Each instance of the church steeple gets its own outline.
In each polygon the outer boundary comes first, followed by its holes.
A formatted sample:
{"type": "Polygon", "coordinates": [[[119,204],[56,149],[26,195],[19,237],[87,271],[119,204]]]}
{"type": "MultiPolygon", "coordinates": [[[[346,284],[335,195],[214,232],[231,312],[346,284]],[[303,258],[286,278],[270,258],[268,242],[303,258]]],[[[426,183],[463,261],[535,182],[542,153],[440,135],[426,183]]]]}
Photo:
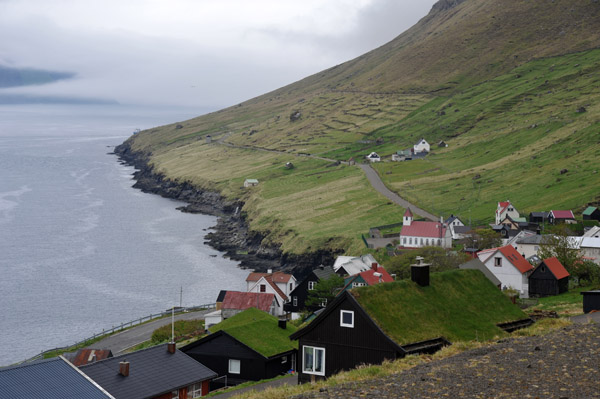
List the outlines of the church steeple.
{"type": "Polygon", "coordinates": [[[403,218],[403,226],[410,226],[413,220],[413,215],[410,209],[411,208],[407,208],[403,218]]]}

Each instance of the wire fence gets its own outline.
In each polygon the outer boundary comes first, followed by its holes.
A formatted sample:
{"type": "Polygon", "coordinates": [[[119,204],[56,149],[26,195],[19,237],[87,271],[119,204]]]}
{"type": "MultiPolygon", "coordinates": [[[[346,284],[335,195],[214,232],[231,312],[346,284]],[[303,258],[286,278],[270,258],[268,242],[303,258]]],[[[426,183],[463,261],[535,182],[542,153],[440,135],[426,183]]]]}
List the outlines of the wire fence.
{"type": "MultiPolygon", "coordinates": [[[[22,361],[16,364],[21,364],[37,360],[43,359],[46,354],[56,351],[66,350],[71,348],[75,348],[86,343],[94,341],[98,339],[150,321],[156,319],[168,316],[171,316],[173,310],[169,309],[168,310],[158,313],[142,317],[113,327],[109,329],[103,329],[103,331],[92,335],[71,345],[59,347],[44,351],[37,355],[28,359],[22,361]]],[[[207,304],[189,307],[174,307],[175,314],[187,313],[197,311],[217,308],[215,303],[207,304]]]]}

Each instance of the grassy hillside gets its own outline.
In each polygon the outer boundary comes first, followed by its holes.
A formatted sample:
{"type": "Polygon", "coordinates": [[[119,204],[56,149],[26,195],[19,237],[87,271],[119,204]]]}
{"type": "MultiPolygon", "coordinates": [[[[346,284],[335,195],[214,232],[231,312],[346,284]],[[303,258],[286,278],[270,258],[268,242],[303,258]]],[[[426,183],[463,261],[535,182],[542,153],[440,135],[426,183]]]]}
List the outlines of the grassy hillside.
{"type": "Polygon", "coordinates": [[[219,190],[228,197],[243,199],[251,229],[263,232],[269,242],[281,244],[283,251],[295,253],[330,246],[354,253],[364,248],[359,236],[371,226],[399,222],[403,212],[371,188],[359,168],[343,165],[332,166],[332,160],[361,159],[373,150],[387,157],[423,136],[432,144],[443,138],[450,147],[434,150],[426,160],[400,163],[386,162],[376,166],[388,187],[427,210],[444,215],[454,214],[480,221],[491,220],[496,201],[510,199],[520,211],[579,208],[598,198],[599,177],[597,173],[600,58],[600,3],[583,0],[467,0],[456,2],[441,1],[418,24],[387,44],[360,57],[244,103],[194,119],[145,131],[128,140],[133,150],[147,153],[155,169],[173,179],[190,181],[201,187],[219,190]],[[247,191],[241,188],[244,178],[258,178],[262,184],[247,191]],[[297,168],[287,171],[283,165],[290,160],[297,168]],[[205,143],[205,136],[212,135],[212,144],[205,143]],[[583,105],[587,112],[575,112],[583,105]]]}
{"type": "Polygon", "coordinates": [[[357,300],[375,320],[385,333],[402,345],[443,336],[451,341],[488,340],[504,333],[495,324],[527,318],[527,315],[515,305],[478,270],[455,270],[441,273],[432,273],[429,287],[421,287],[409,280],[358,288],[351,291],[357,300]]]}

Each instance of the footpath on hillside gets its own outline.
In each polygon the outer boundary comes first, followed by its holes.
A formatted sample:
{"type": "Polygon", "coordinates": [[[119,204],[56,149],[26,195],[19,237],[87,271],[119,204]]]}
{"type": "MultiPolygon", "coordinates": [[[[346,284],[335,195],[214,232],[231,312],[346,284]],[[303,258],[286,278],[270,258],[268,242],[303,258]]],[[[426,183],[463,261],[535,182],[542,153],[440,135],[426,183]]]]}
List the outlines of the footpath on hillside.
{"type": "Polygon", "coordinates": [[[544,336],[522,337],[503,339],[492,345],[472,350],[438,361],[419,365],[411,369],[388,377],[324,388],[319,392],[312,392],[294,396],[293,399],[357,398],[361,397],[380,398],[542,398],[600,398],[600,324],[586,324],[569,326],[544,336]]]}

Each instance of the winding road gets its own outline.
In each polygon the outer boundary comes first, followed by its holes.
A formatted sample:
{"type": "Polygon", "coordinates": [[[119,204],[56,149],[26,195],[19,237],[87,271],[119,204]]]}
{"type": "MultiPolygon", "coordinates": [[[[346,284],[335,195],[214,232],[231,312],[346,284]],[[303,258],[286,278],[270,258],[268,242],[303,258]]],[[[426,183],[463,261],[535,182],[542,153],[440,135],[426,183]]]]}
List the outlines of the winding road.
{"type": "MultiPolygon", "coordinates": [[[[432,221],[438,221],[439,218],[404,199],[397,194],[388,189],[383,182],[376,171],[372,168],[370,164],[360,164],[356,163],[364,172],[368,180],[374,189],[393,202],[405,208],[410,208],[413,213],[432,221]]],[[[283,151],[258,147],[237,145],[224,141],[233,134],[229,131],[217,140],[212,142],[214,143],[234,148],[251,150],[275,153],[291,156],[305,157],[332,162],[339,162],[342,164],[348,164],[348,162],[307,154],[294,154],[283,151]]]]}

